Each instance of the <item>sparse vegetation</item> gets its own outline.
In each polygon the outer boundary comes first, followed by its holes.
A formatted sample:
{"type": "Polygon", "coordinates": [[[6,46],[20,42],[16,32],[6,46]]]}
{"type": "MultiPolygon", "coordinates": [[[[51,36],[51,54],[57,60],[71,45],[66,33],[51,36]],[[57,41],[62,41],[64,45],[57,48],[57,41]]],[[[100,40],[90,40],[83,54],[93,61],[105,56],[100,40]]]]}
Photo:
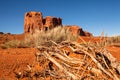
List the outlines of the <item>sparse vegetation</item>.
{"type": "Polygon", "coordinates": [[[120,47],[120,36],[116,36],[112,37],[107,37],[107,41],[109,45],[111,45],[115,46],[120,47]]]}
{"type": "Polygon", "coordinates": [[[100,43],[85,42],[80,36],[79,38],[84,42],[80,43],[77,43],[76,41],[78,37],[78,35],[73,35],[67,28],[63,27],[57,27],[53,29],[45,32],[41,32],[34,34],[31,35],[31,34],[26,35],[24,41],[16,40],[9,41],[2,45],[3,50],[4,49],[9,48],[18,48],[33,47],[37,48],[38,52],[34,55],[35,59],[33,64],[27,64],[27,69],[26,69],[22,72],[23,71],[18,71],[14,72],[16,78],[21,80],[25,78],[31,79],[42,79],[47,80],[45,79],[52,80],[97,80],[95,79],[102,80],[100,79],[109,80],[107,79],[115,80],[119,80],[120,76],[119,77],[120,71],[120,63],[108,52],[106,48],[106,44],[111,43],[109,44],[116,43],[120,43],[120,37],[101,37],[101,39],[100,43]],[[69,55],[76,55],[76,57],[72,57],[69,55]]]}
{"type": "Polygon", "coordinates": [[[8,48],[17,48],[19,44],[19,41],[17,40],[11,40],[13,41],[9,41],[4,44],[2,44],[2,47],[3,49],[8,48]]]}
{"type": "Polygon", "coordinates": [[[32,47],[36,47],[40,45],[47,45],[45,44],[49,45],[53,44],[50,42],[50,40],[55,42],[58,43],[62,42],[63,41],[73,41],[77,40],[78,36],[79,35],[73,35],[68,29],[64,27],[59,26],[51,30],[49,30],[45,32],[41,32],[34,34],[28,34],[26,35],[24,40],[22,41],[16,40],[8,41],[4,44],[2,46],[3,49],[10,48],[19,48],[32,47]],[[48,42],[50,43],[47,43],[48,42]]]}
{"type": "Polygon", "coordinates": [[[3,49],[12,48],[25,48],[30,47],[30,43],[25,41],[16,40],[12,40],[10,41],[9,41],[1,45],[2,50],[3,49]]]}
{"type": "MultiPolygon", "coordinates": [[[[50,40],[55,42],[58,43],[62,42],[63,41],[76,41],[79,35],[74,35],[65,27],[63,27],[59,26],[51,30],[49,30],[45,32],[40,32],[37,34],[33,34],[33,38],[34,36],[36,46],[43,45],[44,45],[49,41],[51,41],[50,40]]],[[[50,44],[52,43],[48,43],[50,44]]]]}

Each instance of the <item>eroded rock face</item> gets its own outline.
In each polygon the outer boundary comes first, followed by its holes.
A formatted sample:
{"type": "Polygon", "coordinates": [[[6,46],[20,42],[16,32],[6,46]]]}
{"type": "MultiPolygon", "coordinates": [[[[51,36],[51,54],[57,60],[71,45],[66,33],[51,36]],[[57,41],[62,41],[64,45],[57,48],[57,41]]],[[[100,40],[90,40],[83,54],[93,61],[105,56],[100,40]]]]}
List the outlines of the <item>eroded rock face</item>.
{"type": "Polygon", "coordinates": [[[42,20],[43,20],[42,13],[40,12],[29,12],[25,14],[24,23],[24,33],[35,33],[36,30],[42,30],[43,29],[43,25],[42,20]]]}
{"type": "Polygon", "coordinates": [[[78,35],[85,36],[84,31],[82,30],[83,29],[78,26],[74,25],[72,26],[64,26],[67,27],[70,31],[70,33],[71,31],[73,35],[77,35],[76,34],[78,35]]]}
{"type": "Polygon", "coordinates": [[[48,16],[47,17],[43,19],[43,23],[44,27],[49,27],[47,28],[51,29],[57,26],[62,25],[62,20],[63,19],[54,17],[48,16]]]}
{"type": "Polygon", "coordinates": [[[84,30],[85,36],[93,36],[92,33],[85,31],[84,30]]]}
{"type": "Polygon", "coordinates": [[[92,36],[92,34],[86,31],[84,31],[81,27],[74,25],[70,25],[72,26],[64,26],[69,29],[72,34],[74,35],[87,36],[92,36]]]}
{"type": "Polygon", "coordinates": [[[24,33],[37,33],[35,32],[40,31],[47,30],[47,28],[51,29],[57,26],[62,25],[62,20],[63,19],[59,18],[48,16],[47,17],[43,19],[42,14],[41,12],[29,12],[25,14],[24,23],[24,33]]]}

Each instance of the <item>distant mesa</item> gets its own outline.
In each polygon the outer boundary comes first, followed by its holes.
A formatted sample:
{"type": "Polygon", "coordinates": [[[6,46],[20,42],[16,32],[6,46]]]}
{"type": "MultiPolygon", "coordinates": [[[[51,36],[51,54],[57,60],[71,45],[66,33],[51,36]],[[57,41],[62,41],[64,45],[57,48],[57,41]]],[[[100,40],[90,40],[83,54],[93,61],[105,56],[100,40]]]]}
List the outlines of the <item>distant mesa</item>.
{"type": "Polygon", "coordinates": [[[2,32],[0,32],[0,34],[5,34],[2,32]]]}
{"type": "Polygon", "coordinates": [[[75,25],[72,25],[68,26],[64,26],[70,29],[69,30],[74,34],[77,34],[81,36],[94,36],[92,34],[86,31],[82,31],[84,30],[80,27],[75,25]]]}
{"type": "Polygon", "coordinates": [[[11,35],[11,33],[7,32],[9,33],[0,32],[0,35],[5,35],[3,34],[7,35],[11,35]]]}
{"type": "MultiPolygon", "coordinates": [[[[62,19],[60,18],[50,16],[46,16],[44,19],[41,12],[28,12],[25,14],[24,21],[24,33],[31,33],[31,34],[35,33],[39,31],[45,31],[51,29],[52,29],[58,26],[62,26],[62,19]]],[[[88,32],[84,31],[83,30],[83,29],[78,26],[73,25],[75,26],[71,25],[69,26],[65,26],[70,29],[70,31],[74,34],[78,34],[82,36],[92,36],[92,34],[88,32]]]]}

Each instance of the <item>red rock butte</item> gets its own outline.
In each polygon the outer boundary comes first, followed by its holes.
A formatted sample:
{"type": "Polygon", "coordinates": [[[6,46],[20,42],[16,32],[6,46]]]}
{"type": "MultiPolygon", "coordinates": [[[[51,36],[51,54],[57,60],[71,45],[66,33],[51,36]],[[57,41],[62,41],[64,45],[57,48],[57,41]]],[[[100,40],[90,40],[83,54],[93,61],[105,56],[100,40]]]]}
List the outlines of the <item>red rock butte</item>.
{"type": "MultiPolygon", "coordinates": [[[[24,33],[31,33],[32,34],[37,32],[38,31],[46,31],[50,29],[52,29],[58,26],[62,26],[62,19],[60,18],[50,16],[46,16],[44,19],[41,12],[28,12],[25,14],[24,23],[24,33]]],[[[74,34],[78,34],[82,36],[92,36],[92,34],[88,32],[84,31],[83,30],[83,29],[78,26],[74,26],[76,25],[72,26],[64,26],[66,27],[74,34]]]]}
{"type": "Polygon", "coordinates": [[[48,16],[43,19],[42,13],[40,12],[28,12],[25,14],[24,23],[24,33],[35,33],[37,31],[44,31],[45,30],[54,28],[54,27],[62,25],[62,20],[63,19],[59,18],[48,16]]]}

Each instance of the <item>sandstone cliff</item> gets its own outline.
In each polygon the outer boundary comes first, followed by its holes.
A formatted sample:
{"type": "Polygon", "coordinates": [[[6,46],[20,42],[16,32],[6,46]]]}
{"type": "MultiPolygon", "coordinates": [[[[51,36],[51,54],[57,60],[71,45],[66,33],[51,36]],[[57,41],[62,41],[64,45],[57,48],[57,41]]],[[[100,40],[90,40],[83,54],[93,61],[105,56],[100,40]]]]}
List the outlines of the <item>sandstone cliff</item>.
{"type": "Polygon", "coordinates": [[[42,13],[40,12],[28,12],[25,14],[24,23],[24,33],[34,33],[38,31],[45,31],[43,30],[51,29],[57,26],[62,25],[62,20],[63,19],[59,18],[48,16],[47,17],[43,19],[42,13]]]}
{"type": "Polygon", "coordinates": [[[54,28],[56,26],[62,25],[62,20],[63,19],[50,16],[48,16],[43,19],[43,23],[44,27],[48,27],[50,29],[54,28]]]}
{"type": "Polygon", "coordinates": [[[25,14],[24,23],[24,33],[35,33],[35,30],[39,30],[43,29],[43,25],[42,20],[43,20],[42,13],[40,12],[29,12],[25,14]]]}

